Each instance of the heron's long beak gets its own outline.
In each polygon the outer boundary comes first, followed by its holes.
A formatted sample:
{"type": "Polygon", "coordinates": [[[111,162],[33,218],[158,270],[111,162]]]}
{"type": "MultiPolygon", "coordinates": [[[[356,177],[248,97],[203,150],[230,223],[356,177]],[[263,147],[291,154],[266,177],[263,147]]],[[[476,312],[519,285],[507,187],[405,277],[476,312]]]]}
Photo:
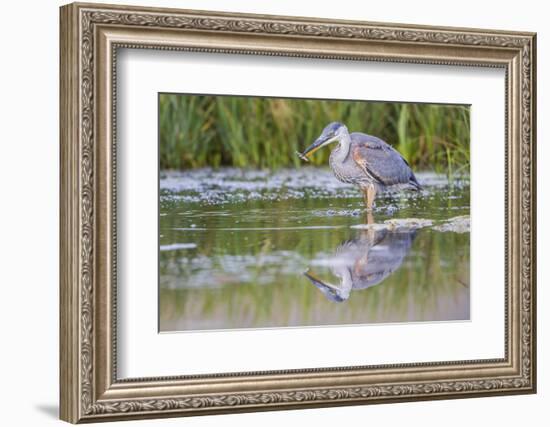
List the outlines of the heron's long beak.
{"type": "Polygon", "coordinates": [[[308,161],[308,157],[309,157],[315,152],[324,146],[327,145],[336,140],[335,136],[331,138],[329,137],[322,137],[324,136],[320,137],[312,144],[302,153],[299,153],[299,156],[304,160],[308,161]]]}
{"type": "Polygon", "coordinates": [[[336,302],[342,302],[348,298],[343,298],[340,294],[340,289],[336,286],[330,283],[322,281],[307,271],[302,274],[315,286],[329,299],[336,302]]]}
{"type": "Polygon", "coordinates": [[[312,284],[319,288],[328,288],[334,290],[338,290],[338,287],[330,283],[326,282],[325,282],[316,277],[312,274],[307,271],[303,273],[304,276],[309,279],[312,284]]]}

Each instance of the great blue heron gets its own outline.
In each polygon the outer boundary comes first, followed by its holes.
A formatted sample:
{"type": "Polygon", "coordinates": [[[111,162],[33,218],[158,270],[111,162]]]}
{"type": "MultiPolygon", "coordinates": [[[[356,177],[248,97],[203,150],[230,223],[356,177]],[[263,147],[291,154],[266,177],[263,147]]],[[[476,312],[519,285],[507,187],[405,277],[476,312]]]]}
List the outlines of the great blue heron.
{"type": "Polygon", "coordinates": [[[334,122],[326,126],[320,136],[302,153],[298,153],[301,158],[307,161],[309,156],[322,147],[336,141],[340,143],[331,153],[329,163],[337,179],[343,182],[358,185],[363,193],[367,210],[372,210],[373,203],[377,192],[387,189],[402,189],[407,188],[420,191],[420,185],[406,160],[391,146],[379,138],[359,132],[350,133],[344,123],[334,122]]]}
{"type": "Polygon", "coordinates": [[[381,283],[401,266],[411,247],[416,235],[416,230],[404,230],[396,231],[371,229],[361,232],[359,237],[342,243],[336,250],[335,256],[327,260],[327,264],[330,268],[332,274],[338,278],[339,285],[332,284],[317,277],[307,270],[304,274],[330,301],[341,302],[348,299],[352,290],[366,289],[381,283]]]}

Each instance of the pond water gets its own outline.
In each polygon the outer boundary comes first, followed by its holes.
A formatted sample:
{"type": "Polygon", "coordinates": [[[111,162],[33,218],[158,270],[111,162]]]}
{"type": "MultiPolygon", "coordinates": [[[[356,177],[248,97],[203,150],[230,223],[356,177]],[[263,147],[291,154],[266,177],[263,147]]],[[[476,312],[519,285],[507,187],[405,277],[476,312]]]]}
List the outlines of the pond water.
{"type": "Polygon", "coordinates": [[[381,194],[376,200],[376,206],[371,217],[365,212],[361,193],[355,187],[337,182],[330,169],[308,167],[297,170],[264,171],[232,169],[202,169],[182,172],[162,171],[160,181],[160,308],[160,331],[172,331],[311,326],[397,322],[466,320],[470,318],[470,235],[469,230],[470,190],[467,178],[450,181],[445,177],[431,173],[416,173],[424,191],[381,194]]]}

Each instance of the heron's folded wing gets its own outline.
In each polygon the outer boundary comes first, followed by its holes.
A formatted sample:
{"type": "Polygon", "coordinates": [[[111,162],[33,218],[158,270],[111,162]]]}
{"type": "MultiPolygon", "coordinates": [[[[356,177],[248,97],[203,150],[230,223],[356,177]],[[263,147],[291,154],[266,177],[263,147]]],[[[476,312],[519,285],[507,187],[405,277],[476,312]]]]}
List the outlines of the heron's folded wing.
{"type": "Polygon", "coordinates": [[[357,144],[352,147],[352,158],[362,169],[378,183],[388,186],[398,184],[404,184],[409,182],[411,174],[411,170],[401,155],[387,144],[380,144],[366,142],[357,144]]]}

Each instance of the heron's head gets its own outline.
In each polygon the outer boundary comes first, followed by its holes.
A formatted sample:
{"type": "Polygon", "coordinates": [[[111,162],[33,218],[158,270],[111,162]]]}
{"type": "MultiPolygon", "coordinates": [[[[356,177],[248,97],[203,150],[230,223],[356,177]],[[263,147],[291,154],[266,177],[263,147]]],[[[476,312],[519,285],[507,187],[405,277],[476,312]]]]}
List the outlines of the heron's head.
{"type": "Polygon", "coordinates": [[[339,278],[340,287],[320,279],[308,271],[304,272],[303,275],[324,294],[327,299],[336,302],[341,302],[345,301],[350,297],[350,293],[353,286],[351,275],[348,268],[332,269],[333,274],[339,278]]]}
{"type": "Polygon", "coordinates": [[[305,160],[308,160],[308,157],[312,155],[317,150],[331,143],[341,139],[344,135],[348,134],[348,130],[346,126],[339,122],[333,122],[326,126],[323,130],[321,134],[304,152],[300,154],[300,157],[305,160]]]}

